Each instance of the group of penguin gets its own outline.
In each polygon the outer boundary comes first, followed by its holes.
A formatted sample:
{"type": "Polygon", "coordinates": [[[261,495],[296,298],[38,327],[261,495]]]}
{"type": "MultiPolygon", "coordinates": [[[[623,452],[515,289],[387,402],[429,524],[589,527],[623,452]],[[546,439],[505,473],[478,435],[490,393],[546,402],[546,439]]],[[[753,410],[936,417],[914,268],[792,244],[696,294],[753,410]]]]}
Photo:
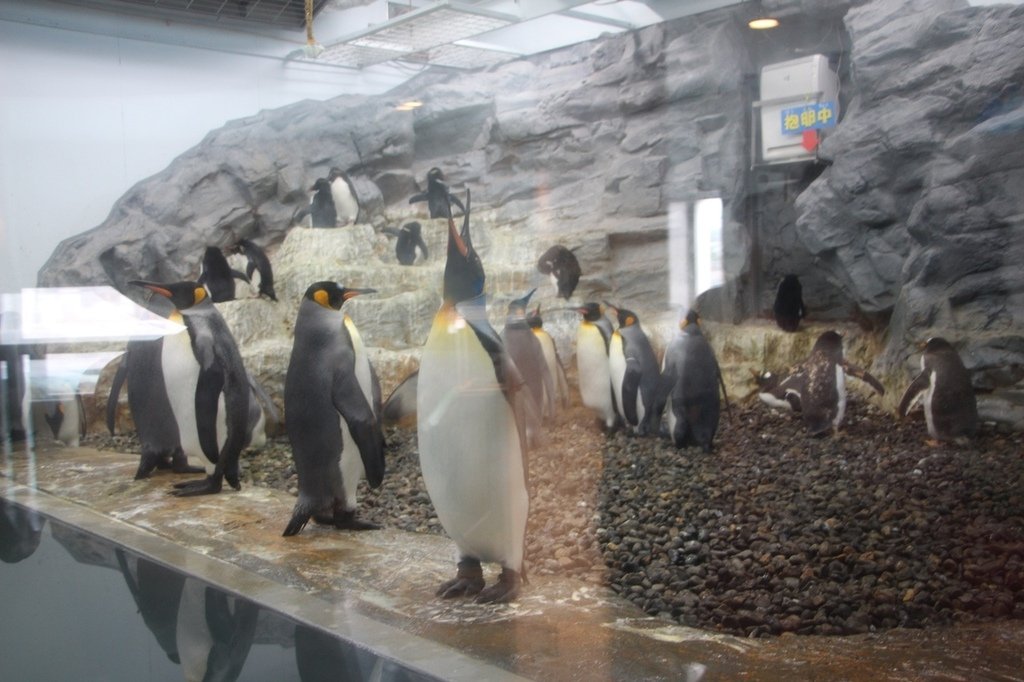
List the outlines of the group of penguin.
{"type": "MultiPolygon", "coordinates": [[[[530,293],[510,303],[504,330],[499,334],[489,323],[484,295],[485,271],[470,234],[471,197],[468,188],[464,204],[451,193],[438,169],[430,170],[426,190],[409,201],[427,201],[430,216],[448,219],[443,299],[422,350],[415,391],[418,448],[424,483],[442,526],[459,550],[457,572],[436,591],[442,597],[472,596],[482,603],[515,600],[525,578],[524,545],[529,499],[527,491],[527,450],[542,437],[541,422],[568,399],[568,386],[554,344],[544,332],[539,308],[529,311],[530,293]],[[494,562],[502,568],[496,583],[486,587],[481,564],[494,562]],[[462,210],[461,228],[456,225],[452,206],[462,210]]],[[[185,332],[152,341],[132,342],[114,386],[127,379],[129,404],[143,448],[137,478],[160,466],[190,473],[189,456],[205,462],[203,479],[177,484],[174,494],[185,496],[218,493],[224,480],[239,488],[239,454],[259,434],[266,397],[246,371],[236,345],[209,292],[212,273],[203,281],[166,284],[137,280],[130,283],[152,292],[154,310],[185,325],[185,332]]],[[[320,281],[309,285],[299,305],[284,390],[287,429],[298,479],[298,497],[283,535],[297,535],[310,520],[353,531],[377,528],[356,516],[358,483],[364,478],[372,489],[382,484],[385,470],[381,387],[357,329],[342,309],[346,300],[375,290],[350,288],[334,281],[320,281]]],[[[658,435],[667,411],[667,430],[676,446],[712,449],[725,389],[722,373],[695,311],[687,311],[660,364],[635,312],[606,303],[581,304],[576,353],[581,399],[609,430],[621,422],[640,435],[658,435]],[[618,321],[615,330],[605,311],[618,321]]],[[[813,434],[840,426],[845,408],[845,373],[860,377],[882,392],[876,379],[842,359],[842,338],[833,331],[821,335],[807,361],[763,392],[801,414],[813,434]]],[[[905,413],[916,399],[923,398],[930,433],[938,439],[949,432],[950,386],[956,379],[943,341],[933,339],[925,349],[921,375],[910,385],[899,409],[905,413]]],[[[568,299],[579,277],[579,267],[550,264],[562,296],[568,299]]]]}

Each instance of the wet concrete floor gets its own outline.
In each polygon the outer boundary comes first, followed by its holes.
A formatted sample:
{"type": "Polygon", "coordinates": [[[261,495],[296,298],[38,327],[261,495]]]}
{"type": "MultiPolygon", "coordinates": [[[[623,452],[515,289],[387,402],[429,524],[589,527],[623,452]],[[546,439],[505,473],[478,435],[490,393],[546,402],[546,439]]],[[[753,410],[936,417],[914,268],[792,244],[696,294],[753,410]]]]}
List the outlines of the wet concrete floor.
{"type": "MultiPolygon", "coordinates": [[[[134,481],[137,456],[79,448],[5,453],[0,494],[171,565],[304,622],[333,631],[422,672],[447,679],[638,680],[1024,680],[1024,621],[928,630],[900,630],[845,638],[789,636],[752,640],[688,628],[648,616],[609,590],[569,580],[534,576],[515,605],[479,605],[466,600],[442,601],[433,596],[436,587],[454,574],[455,546],[446,538],[387,529],[359,534],[310,525],[296,538],[280,537],[295,499],[285,492],[252,486],[207,497],[181,499],[167,493],[181,477],[161,473],[146,481],[134,481]]],[[[497,576],[493,569],[485,574],[489,582],[497,576]]]]}

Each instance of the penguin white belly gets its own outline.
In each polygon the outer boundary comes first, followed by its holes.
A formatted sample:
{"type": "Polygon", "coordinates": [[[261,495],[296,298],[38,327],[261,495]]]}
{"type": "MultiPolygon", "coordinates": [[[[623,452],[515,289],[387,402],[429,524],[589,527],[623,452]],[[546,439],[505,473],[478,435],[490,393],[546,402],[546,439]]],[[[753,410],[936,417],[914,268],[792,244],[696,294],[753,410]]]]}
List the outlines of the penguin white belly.
{"type": "Polygon", "coordinates": [[[558,401],[567,398],[567,386],[565,386],[565,381],[564,372],[560,367],[553,339],[549,334],[543,332],[539,333],[534,333],[541,345],[545,361],[552,379],[553,388],[555,395],[551,397],[551,402],[552,406],[557,405],[558,401]]]}
{"type": "Polygon", "coordinates": [[[190,464],[208,466],[209,463],[202,451],[199,441],[195,410],[195,398],[199,374],[199,365],[194,355],[187,329],[175,335],[165,337],[162,346],[161,362],[165,385],[172,412],[177,423],[182,450],[189,459],[190,464]]]}
{"type": "Polygon", "coordinates": [[[625,415],[622,391],[622,384],[626,370],[626,361],[621,337],[617,332],[612,335],[608,353],[608,360],[610,376],[615,402],[615,407],[619,415],[625,420],[625,415]]]}
{"type": "Polygon", "coordinates": [[[517,571],[521,569],[528,504],[523,457],[515,416],[496,379],[492,361],[469,325],[452,311],[442,310],[436,317],[423,352],[418,379],[418,437],[421,466],[428,492],[442,525],[464,555],[486,562],[495,562],[517,571]]]}
{"type": "Polygon", "coordinates": [[[348,315],[344,315],[344,323],[351,339],[355,358],[355,372],[357,381],[372,411],[375,407],[374,404],[372,386],[372,375],[368,355],[358,330],[348,315]]]}
{"type": "Polygon", "coordinates": [[[347,183],[343,179],[337,178],[331,184],[331,195],[335,206],[338,222],[342,225],[356,222],[358,211],[358,204],[355,198],[352,194],[347,183]]]}
{"type": "Polygon", "coordinates": [[[73,396],[69,399],[65,399],[60,402],[63,413],[63,419],[55,439],[70,447],[78,447],[80,443],[80,426],[82,418],[79,403],[77,396],[73,396]]]}
{"type": "Polygon", "coordinates": [[[580,326],[577,336],[577,366],[579,387],[582,401],[586,406],[599,412],[609,428],[614,424],[616,411],[612,396],[612,384],[608,355],[603,338],[598,328],[590,323],[580,326]]]}
{"type": "Polygon", "coordinates": [[[932,404],[937,378],[936,372],[932,371],[929,376],[929,382],[928,387],[924,393],[923,398],[923,410],[925,415],[927,431],[932,438],[938,438],[934,422],[934,417],[932,404]]]}
{"type": "Polygon", "coordinates": [[[787,400],[778,398],[773,394],[769,392],[759,392],[758,395],[760,400],[767,405],[772,408],[784,411],[792,411],[792,405],[787,400]]]}
{"type": "Polygon", "coordinates": [[[345,494],[346,511],[354,511],[357,506],[357,495],[359,482],[365,477],[365,468],[358,447],[350,433],[344,418],[339,418],[341,431],[343,448],[341,454],[339,466],[341,471],[343,486],[345,494]]]}
{"type": "Polygon", "coordinates": [[[836,368],[836,388],[838,398],[836,412],[833,422],[834,428],[838,429],[844,418],[847,401],[847,396],[845,382],[845,373],[843,367],[837,363],[836,368]]]}

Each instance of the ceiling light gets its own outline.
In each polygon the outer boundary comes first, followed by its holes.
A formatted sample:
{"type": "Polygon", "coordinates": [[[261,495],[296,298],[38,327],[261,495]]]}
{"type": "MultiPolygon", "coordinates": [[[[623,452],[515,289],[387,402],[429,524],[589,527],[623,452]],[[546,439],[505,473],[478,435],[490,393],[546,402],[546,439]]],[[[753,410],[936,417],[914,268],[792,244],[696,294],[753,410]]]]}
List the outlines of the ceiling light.
{"type": "Polygon", "coordinates": [[[769,17],[761,17],[750,20],[748,23],[748,27],[752,29],[759,30],[769,29],[777,27],[780,23],[777,19],[769,17]]]}

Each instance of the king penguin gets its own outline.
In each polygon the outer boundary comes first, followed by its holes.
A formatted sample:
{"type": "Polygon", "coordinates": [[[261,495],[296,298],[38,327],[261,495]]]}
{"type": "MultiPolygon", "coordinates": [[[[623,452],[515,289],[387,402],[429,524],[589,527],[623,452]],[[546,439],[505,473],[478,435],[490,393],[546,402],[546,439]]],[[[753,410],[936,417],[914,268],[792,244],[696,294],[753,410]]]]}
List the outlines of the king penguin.
{"type": "Polygon", "coordinates": [[[358,220],[359,205],[354,185],[348,175],[338,167],[331,167],[327,179],[330,184],[331,194],[336,213],[337,224],[343,227],[354,223],[358,220]]]}
{"type": "Polygon", "coordinates": [[[787,332],[795,332],[799,327],[800,321],[804,318],[806,313],[802,297],[802,286],[796,274],[786,274],[778,286],[776,297],[773,306],[773,312],[776,322],[780,329],[787,332]]]}
{"type": "Polygon", "coordinates": [[[252,285],[258,287],[259,296],[265,296],[273,301],[277,301],[274,285],[274,277],[270,261],[265,252],[255,243],[247,239],[240,239],[234,248],[234,252],[244,255],[246,259],[246,268],[245,273],[252,285]]]}
{"type": "Polygon", "coordinates": [[[169,319],[183,323],[187,330],[164,337],[161,352],[161,367],[168,398],[178,427],[181,446],[186,458],[205,459],[206,479],[177,484],[175,494],[183,497],[220,492],[224,479],[234,488],[239,489],[239,456],[250,437],[249,412],[252,389],[238,348],[229,328],[203,287],[197,282],[185,281],[168,284],[134,280],[130,284],[142,287],[170,300],[175,308],[169,319]]]}
{"type": "Polygon", "coordinates": [[[657,358],[646,334],[641,327],[638,317],[633,311],[615,308],[606,302],[609,308],[616,314],[619,326],[612,335],[609,347],[609,362],[613,392],[617,411],[625,423],[633,427],[637,435],[658,435],[661,415],[657,410],[658,389],[661,382],[661,375],[657,358]]]}
{"type": "Polygon", "coordinates": [[[808,358],[794,374],[795,388],[799,394],[799,400],[805,425],[812,436],[821,436],[830,430],[838,430],[844,418],[847,403],[846,374],[850,374],[866,382],[880,395],[884,395],[884,388],[878,380],[866,371],[845,360],[843,353],[842,336],[833,329],[821,334],[816,341],[808,358]]]}
{"type": "Polygon", "coordinates": [[[576,343],[576,358],[579,390],[583,404],[596,412],[599,420],[606,431],[612,430],[616,425],[618,418],[613,396],[609,360],[609,349],[612,332],[611,323],[604,315],[600,303],[590,302],[576,309],[582,316],[577,332],[576,343]]]}
{"type": "Polygon", "coordinates": [[[289,536],[299,533],[312,516],[331,521],[339,529],[366,530],[378,527],[356,518],[356,495],[358,483],[364,476],[372,488],[380,487],[384,473],[384,442],[378,419],[379,392],[375,397],[369,363],[361,341],[353,337],[341,309],[344,302],[371,289],[349,289],[335,282],[321,281],[309,286],[301,302],[295,325],[295,339],[285,379],[285,397],[286,424],[298,479],[299,494],[290,520],[282,535],[289,536]]]}
{"type": "Polygon", "coordinates": [[[457,546],[460,556],[456,577],[442,585],[436,593],[444,599],[473,594],[479,602],[508,602],[518,597],[524,573],[524,543],[528,510],[527,467],[524,430],[516,408],[522,382],[498,335],[487,320],[483,292],[486,273],[472,244],[469,226],[470,195],[468,191],[461,233],[449,216],[447,258],[444,276],[443,303],[435,317],[422,353],[417,387],[418,443],[424,481],[441,524],[457,546]],[[485,589],[481,562],[495,562],[503,568],[497,583],[485,589]]]}
{"type": "Polygon", "coordinates": [[[940,337],[932,337],[924,344],[921,360],[921,371],[904,392],[898,408],[901,417],[905,417],[916,402],[922,401],[928,434],[936,441],[953,441],[964,443],[975,435],[979,422],[976,399],[969,373],[956,350],[948,341],[940,337]]]}
{"type": "Polygon", "coordinates": [[[567,408],[570,400],[568,384],[563,365],[553,338],[543,327],[543,320],[539,305],[527,318],[527,322],[541,346],[545,362],[554,385],[555,403],[563,408],[567,408]]]}
{"type": "Polygon", "coordinates": [[[466,210],[459,199],[450,192],[440,168],[434,167],[427,172],[427,190],[416,194],[409,199],[409,204],[427,201],[430,218],[446,218],[451,217],[451,204],[455,204],[464,214],[466,210]]]}
{"type": "Polygon", "coordinates": [[[699,315],[691,308],[680,322],[680,331],[667,346],[662,366],[662,385],[667,394],[667,422],[670,435],[677,448],[699,446],[706,453],[710,453],[718,427],[720,414],[719,388],[726,397],[723,377],[712,347],[704,336],[700,326],[699,315]]]}

